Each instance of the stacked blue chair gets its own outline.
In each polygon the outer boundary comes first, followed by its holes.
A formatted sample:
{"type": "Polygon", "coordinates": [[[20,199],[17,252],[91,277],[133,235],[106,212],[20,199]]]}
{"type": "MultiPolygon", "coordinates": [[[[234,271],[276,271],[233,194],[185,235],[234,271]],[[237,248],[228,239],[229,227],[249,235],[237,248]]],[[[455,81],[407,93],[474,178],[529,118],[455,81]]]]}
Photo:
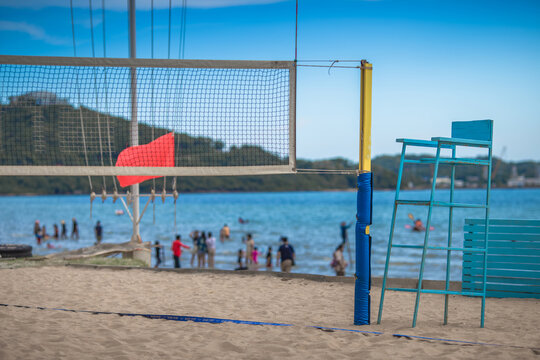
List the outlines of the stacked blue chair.
{"type": "Polygon", "coordinates": [[[399,139],[395,141],[402,143],[402,150],[397,183],[394,206],[384,273],[378,318],[379,325],[382,318],[385,290],[416,292],[416,297],[412,327],[416,325],[421,293],[431,293],[445,295],[444,315],[444,324],[447,324],[449,295],[458,295],[477,296],[482,298],[481,315],[481,327],[484,327],[487,267],[488,231],[484,231],[484,239],[483,246],[476,248],[452,247],[452,240],[453,208],[462,208],[485,209],[485,228],[489,227],[489,208],[491,184],[493,123],[491,120],[453,122],[451,137],[434,137],[429,140],[399,139]],[[449,291],[451,251],[464,251],[478,253],[483,256],[483,284],[480,291],[449,291]],[[387,288],[387,279],[392,247],[422,249],[422,253],[417,288],[387,288]],[[455,165],[477,165],[487,167],[486,200],[484,204],[454,203],[455,165]],[[394,234],[397,210],[399,205],[428,206],[428,212],[423,245],[411,244],[392,244],[394,234]],[[405,163],[430,164],[434,165],[430,200],[403,200],[399,198],[403,171],[405,163]],[[447,253],[445,290],[422,289],[427,250],[441,250],[447,253]],[[447,207],[449,211],[448,238],[447,246],[429,246],[429,240],[432,212],[434,207],[447,207]],[[449,201],[435,201],[436,182],[440,164],[451,166],[449,201]],[[486,148],[488,152],[487,159],[471,158],[456,158],[456,148],[460,146],[465,147],[486,148]],[[405,158],[406,149],[410,146],[436,148],[435,158],[413,159],[405,158]],[[441,149],[449,149],[452,157],[441,157],[441,149]]]}

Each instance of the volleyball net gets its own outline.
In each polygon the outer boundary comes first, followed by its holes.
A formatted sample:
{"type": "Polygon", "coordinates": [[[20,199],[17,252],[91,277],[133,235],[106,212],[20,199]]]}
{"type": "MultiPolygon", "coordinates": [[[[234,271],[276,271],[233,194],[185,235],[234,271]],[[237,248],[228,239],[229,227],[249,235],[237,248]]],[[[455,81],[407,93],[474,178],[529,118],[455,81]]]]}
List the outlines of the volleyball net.
{"type": "Polygon", "coordinates": [[[295,153],[296,69],[294,62],[286,61],[153,60],[147,59],[75,58],[15,56],[0,56],[0,175],[114,175],[191,176],[274,174],[295,172],[295,153]]]}

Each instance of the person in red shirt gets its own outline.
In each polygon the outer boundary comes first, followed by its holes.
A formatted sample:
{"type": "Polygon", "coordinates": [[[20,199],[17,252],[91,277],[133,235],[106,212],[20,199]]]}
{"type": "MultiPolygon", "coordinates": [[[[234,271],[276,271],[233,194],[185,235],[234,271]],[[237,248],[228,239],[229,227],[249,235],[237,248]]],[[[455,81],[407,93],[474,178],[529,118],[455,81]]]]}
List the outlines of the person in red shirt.
{"type": "Polygon", "coordinates": [[[189,250],[190,246],[186,245],[181,242],[181,236],[176,234],[176,238],[172,245],[172,249],[174,260],[175,265],[173,266],[176,268],[181,268],[180,259],[182,252],[182,248],[188,248],[189,250]]]}

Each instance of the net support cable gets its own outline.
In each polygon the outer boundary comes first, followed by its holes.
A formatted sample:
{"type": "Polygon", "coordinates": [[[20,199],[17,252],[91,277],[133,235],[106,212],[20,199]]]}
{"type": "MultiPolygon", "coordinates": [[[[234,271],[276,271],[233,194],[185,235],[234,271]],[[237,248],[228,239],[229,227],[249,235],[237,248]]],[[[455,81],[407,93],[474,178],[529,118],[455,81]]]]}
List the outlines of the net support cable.
{"type": "MultiPolygon", "coordinates": [[[[76,74],[76,84],[77,94],[79,109],[80,122],[82,139],[83,143],[84,153],[85,162],[87,167],[89,164],[87,151],[86,146],[86,142],[83,117],[81,105],[80,86],[79,81],[78,74],[76,74]]],[[[73,0],[70,0],[70,7],[71,23],[73,44],[74,58],[77,58],[76,47],[76,41],[74,19],[73,4],[73,0]]],[[[93,191],[93,187],[91,177],[88,173],[88,179],[89,183],[90,191],[93,191]]],[[[9,172],[5,173],[9,175],[9,172]]],[[[89,212],[92,214],[92,211],[89,212]]]]}
{"type": "MultiPolygon", "coordinates": [[[[92,57],[95,58],[95,49],[93,17],[92,0],[89,0],[89,13],[90,23],[91,41],[92,57]]],[[[103,151],[103,143],[101,133],[101,121],[100,112],[97,112],[97,125],[99,145],[99,149],[101,166],[104,166],[103,151]]],[[[95,102],[95,106],[97,110],[99,107],[99,100],[98,87],[97,72],[96,67],[93,67],[94,84],[95,102]]],[[[105,176],[102,177],[103,183],[103,187],[102,191],[106,194],[106,181],[105,176]]],[[[104,87],[108,86],[104,82],[104,87]]]]}

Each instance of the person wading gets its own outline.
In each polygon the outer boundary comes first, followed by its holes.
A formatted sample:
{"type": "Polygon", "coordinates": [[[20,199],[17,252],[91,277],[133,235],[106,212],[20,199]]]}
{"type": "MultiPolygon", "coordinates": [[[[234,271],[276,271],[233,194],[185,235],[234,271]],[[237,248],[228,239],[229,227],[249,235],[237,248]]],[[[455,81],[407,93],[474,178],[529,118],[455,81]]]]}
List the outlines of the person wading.
{"type": "Polygon", "coordinates": [[[293,265],[295,265],[294,260],[295,262],[295,254],[293,246],[288,243],[287,237],[281,237],[282,244],[279,248],[277,253],[276,262],[276,266],[280,266],[280,260],[281,262],[281,272],[290,272],[293,265]]]}
{"type": "Polygon", "coordinates": [[[190,246],[186,245],[181,242],[181,236],[176,234],[176,238],[172,245],[172,248],[174,260],[174,267],[177,268],[181,268],[180,258],[182,253],[182,248],[190,249],[190,246]]]}

